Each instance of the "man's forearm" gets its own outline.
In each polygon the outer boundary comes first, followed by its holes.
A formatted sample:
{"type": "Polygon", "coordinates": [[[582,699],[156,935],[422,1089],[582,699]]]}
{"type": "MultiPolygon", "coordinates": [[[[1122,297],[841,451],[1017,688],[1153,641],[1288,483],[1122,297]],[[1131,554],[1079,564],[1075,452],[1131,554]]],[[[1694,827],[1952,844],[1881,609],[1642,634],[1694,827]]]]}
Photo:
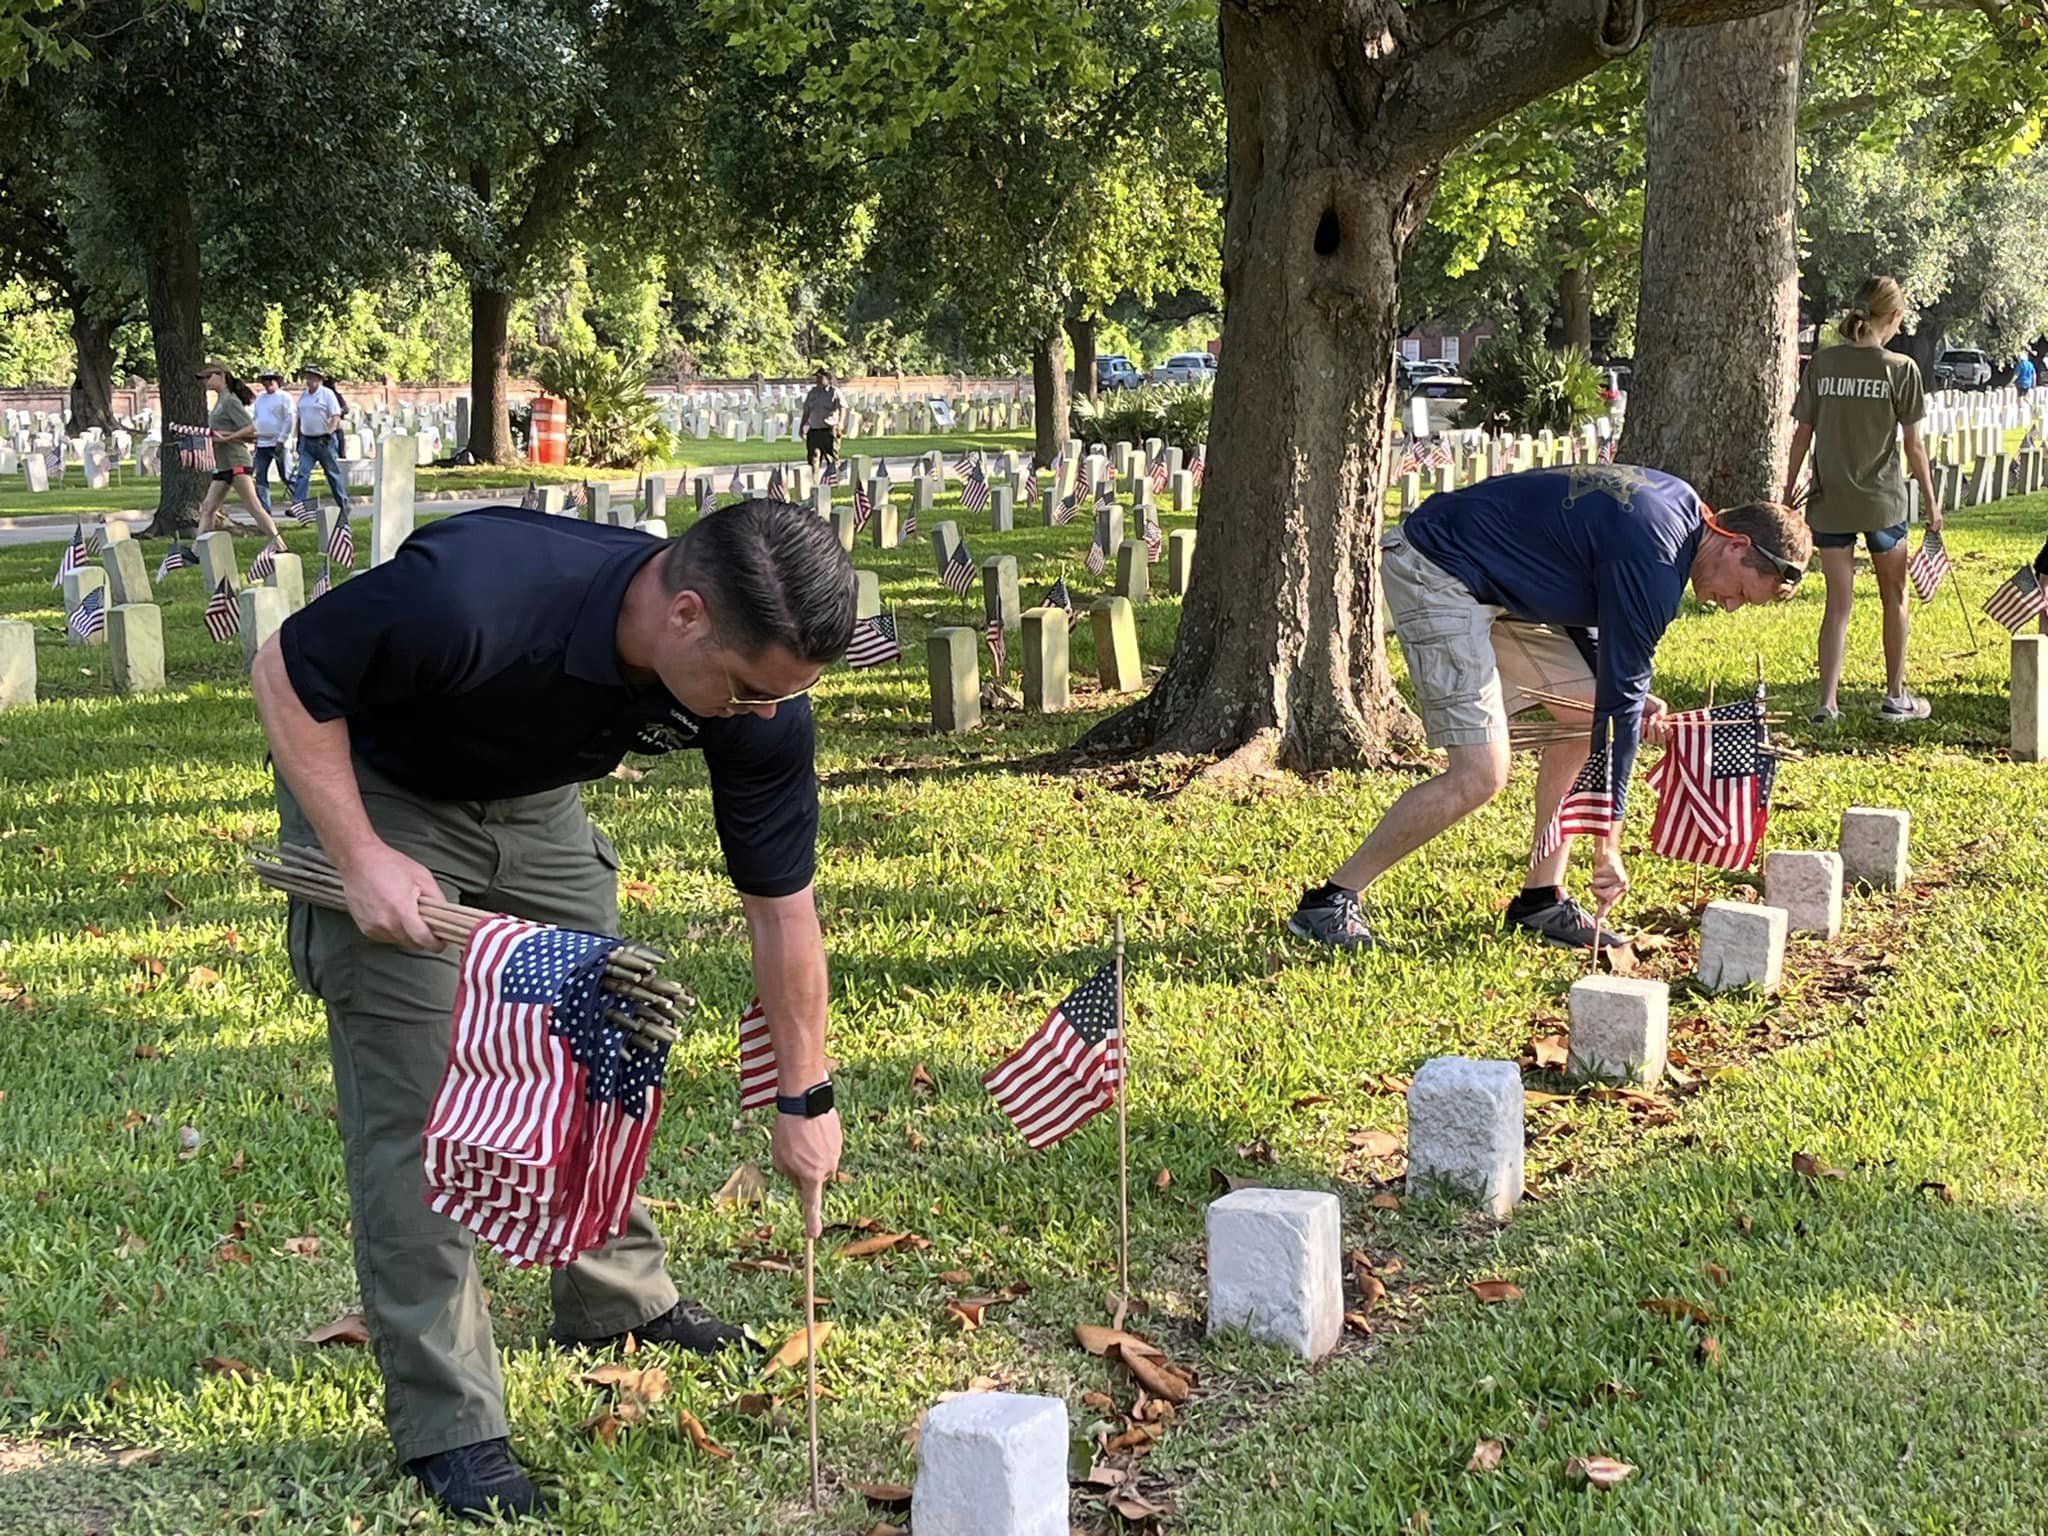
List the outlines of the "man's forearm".
{"type": "Polygon", "coordinates": [[[754,978],[778,1066],[779,1092],[788,1095],[800,1094],[826,1078],[825,1039],[829,992],[828,972],[813,890],[809,887],[788,897],[741,897],[751,934],[754,978]]]}
{"type": "Polygon", "coordinates": [[[382,843],[367,814],[351,761],[346,720],[317,721],[305,710],[286,673],[278,643],[274,637],[260,650],[252,670],[252,693],[277,767],[319,837],[322,846],[345,874],[361,851],[382,843]]]}

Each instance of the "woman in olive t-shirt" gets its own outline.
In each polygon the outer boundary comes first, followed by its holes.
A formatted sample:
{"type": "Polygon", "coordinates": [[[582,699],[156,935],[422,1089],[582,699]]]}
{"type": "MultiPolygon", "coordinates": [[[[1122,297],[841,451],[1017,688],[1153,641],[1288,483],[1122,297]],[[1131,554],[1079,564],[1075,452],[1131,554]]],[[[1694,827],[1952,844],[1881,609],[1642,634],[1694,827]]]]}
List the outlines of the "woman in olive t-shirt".
{"type": "Polygon", "coordinates": [[[275,550],[283,551],[284,544],[274,520],[257,498],[253,476],[252,445],[257,432],[252,411],[253,391],[221,363],[208,360],[194,372],[202,387],[216,391],[216,402],[207,419],[214,441],[215,470],[198,512],[198,530],[201,536],[229,523],[220,509],[231,487],[275,550]]]}
{"type": "Polygon", "coordinates": [[[1925,719],[1931,706],[1904,686],[1909,626],[1906,484],[1900,472],[1898,442],[1902,431],[1906,460],[1918,484],[1930,534],[1943,523],[1918,425],[1924,411],[1923,385],[1916,361],[1886,348],[1903,321],[1903,294],[1891,277],[1868,278],[1839,325],[1845,343],[1821,349],[1806,367],[1792,411],[1796,421],[1784,499],[1793,505],[1801,469],[1810,447],[1814,470],[1806,511],[1825,580],[1826,600],[1819,639],[1820,696],[1810,722],[1825,725],[1839,718],[1838,692],[1854,591],[1854,551],[1859,534],[1866,542],[1883,609],[1885,695],[1877,713],[1892,723],[1925,719]]]}

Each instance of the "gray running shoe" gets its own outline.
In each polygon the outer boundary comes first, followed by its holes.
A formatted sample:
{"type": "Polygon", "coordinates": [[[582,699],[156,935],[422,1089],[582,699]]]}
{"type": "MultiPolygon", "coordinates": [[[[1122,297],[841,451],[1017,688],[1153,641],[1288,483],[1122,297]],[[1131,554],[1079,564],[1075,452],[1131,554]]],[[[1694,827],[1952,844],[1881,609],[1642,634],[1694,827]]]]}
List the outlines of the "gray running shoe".
{"type": "Polygon", "coordinates": [[[1341,949],[1360,949],[1376,947],[1378,942],[1366,923],[1356,896],[1348,892],[1341,892],[1334,897],[1311,902],[1306,895],[1287,923],[1288,930],[1298,937],[1324,946],[1341,949]]]}
{"type": "Polygon", "coordinates": [[[1924,698],[1914,694],[1909,690],[1903,690],[1899,696],[1885,698],[1879,709],[1880,720],[1889,723],[1906,723],[1928,719],[1931,713],[1931,704],[1924,698]]]}
{"type": "MultiPolygon", "coordinates": [[[[1559,947],[1589,949],[1593,946],[1595,929],[1594,915],[1573,899],[1567,899],[1519,917],[1509,916],[1504,921],[1504,927],[1525,929],[1549,944],[1559,947]]],[[[1618,947],[1627,943],[1627,939],[1608,930],[1602,930],[1600,936],[1601,947],[1618,947]]]]}

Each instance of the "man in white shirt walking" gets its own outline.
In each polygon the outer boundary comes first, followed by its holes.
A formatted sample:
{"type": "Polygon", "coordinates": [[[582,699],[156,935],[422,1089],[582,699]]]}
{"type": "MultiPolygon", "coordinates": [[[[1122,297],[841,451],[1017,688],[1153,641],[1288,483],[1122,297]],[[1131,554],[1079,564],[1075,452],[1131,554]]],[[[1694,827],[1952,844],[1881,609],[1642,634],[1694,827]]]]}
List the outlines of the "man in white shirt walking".
{"type": "Polygon", "coordinates": [[[342,516],[349,516],[351,505],[339,452],[342,406],[322,369],[308,362],[300,371],[304,390],[296,402],[298,449],[296,474],[291,484],[295,500],[308,498],[312,466],[318,463],[342,516]]]}
{"type": "Polygon", "coordinates": [[[254,456],[255,491],[265,511],[273,511],[267,489],[271,466],[275,466],[280,483],[289,491],[293,482],[288,464],[286,443],[293,429],[294,416],[293,401],[282,391],[283,375],[275,370],[266,370],[258,376],[263,389],[251,405],[256,427],[254,456]]]}
{"type": "Polygon", "coordinates": [[[844,423],[846,404],[844,397],[834,384],[830,371],[822,367],[815,370],[813,386],[807,393],[803,404],[799,428],[805,442],[807,457],[813,469],[836,462],[838,455],[838,439],[844,423]]]}

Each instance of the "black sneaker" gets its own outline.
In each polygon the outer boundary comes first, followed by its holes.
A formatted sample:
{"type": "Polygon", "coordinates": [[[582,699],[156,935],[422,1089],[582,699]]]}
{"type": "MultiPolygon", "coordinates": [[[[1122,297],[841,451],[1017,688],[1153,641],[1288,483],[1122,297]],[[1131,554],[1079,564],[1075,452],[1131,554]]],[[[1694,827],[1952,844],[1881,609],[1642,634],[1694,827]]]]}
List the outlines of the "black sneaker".
{"type": "MultiPolygon", "coordinates": [[[[1519,914],[1511,910],[1504,920],[1504,927],[1525,929],[1552,945],[1567,948],[1590,949],[1594,942],[1595,924],[1594,915],[1573,899],[1566,898],[1550,905],[1519,914]]],[[[1620,947],[1629,941],[1607,929],[1600,932],[1600,944],[1606,948],[1620,947]]]]}
{"type": "Polygon", "coordinates": [[[524,1517],[542,1509],[540,1495],[512,1455],[507,1439],[498,1438],[451,1449],[406,1463],[406,1468],[445,1511],[463,1520],[482,1522],[524,1517]]]}
{"type": "Polygon", "coordinates": [[[1341,949],[1362,949],[1376,947],[1378,942],[1366,923],[1355,893],[1340,890],[1332,895],[1306,894],[1287,923],[1288,930],[1298,937],[1324,946],[1341,949]]]}
{"type": "MultiPolygon", "coordinates": [[[[691,1301],[679,1300],[672,1308],[629,1332],[640,1344],[673,1346],[701,1355],[713,1355],[730,1346],[747,1342],[744,1333],[691,1301]]],[[[554,1343],[561,1348],[605,1349],[623,1344],[628,1334],[592,1339],[574,1338],[557,1329],[550,1334],[554,1343]]]]}

